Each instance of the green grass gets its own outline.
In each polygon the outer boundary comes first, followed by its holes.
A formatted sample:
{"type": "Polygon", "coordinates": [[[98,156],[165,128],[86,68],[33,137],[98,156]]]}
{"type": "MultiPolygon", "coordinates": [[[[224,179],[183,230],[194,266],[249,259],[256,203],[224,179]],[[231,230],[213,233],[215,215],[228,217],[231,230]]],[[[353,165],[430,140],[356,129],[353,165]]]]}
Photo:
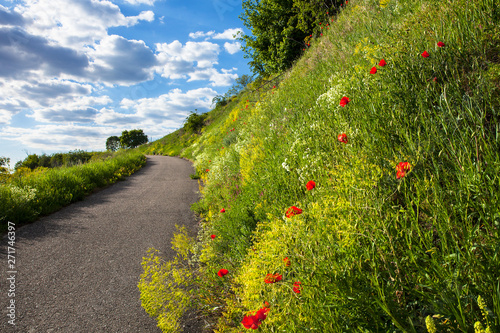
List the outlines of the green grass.
{"type": "Polygon", "coordinates": [[[34,221],[38,217],[51,213],[71,203],[82,199],[96,189],[109,185],[131,174],[142,167],[145,163],[146,159],[143,154],[136,152],[119,152],[112,157],[104,160],[94,160],[85,164],[67,167],[63,167],[50,169],[46,168],[39,168],[34,171],[24,168],[11,175],[4,177],[0,186],[0,231],[6,231],[8,221],[18,224],[22,224],[34,221]]]}
{"type": "Polygon", "coordinates": [[[251,87],[229,106],[209,112],[212,120],[200,136],[193,136],[177,151],[194,162],[202,181],[203,200],[192,206],[204,219],[191,262],[194,276],[182,281],[197,289],[190,299],[207,316],[216,332],[241,332],[243,315],[253,314],[268,301],[270,310],[259,329],[270,332],[432,332],[431,321],[438,332],[479,332],[478,323],[492,332],[500,330],[500,124],[500,10],[496,1],[386,1],[383,9],[379,1],[353,0],[330,25],[330,29],[317,39],[288,73],[261,88],[251,87]],[[412,168],[398,180],[396,166],[408,161],[412,168]],[[283,280],[273,284],[263,282],[267,274],[282,274],[283,280]],[[293,205],[303,210],[302,214],[287,218],[284,213],[293,205]],[[221,267],[230,271],[223,279],[216,275],[221,267]],[[344,95],[351,100],[344,108],[338,104],[344,95]],[[312,179],[318,185],[309,192],[305,185],[312,179]],[[348,144],[337,141],[340,133],[347,134],[348,144]],[[292,290],[297,280],[301,286],[300,294],[292,290]],[[289,257],[290,266],[284,265],[283,258],[289,257]],[[420,56],[425,50],[431,55],[427,58],[420,56]],[[378,66],[382,58],[388,65],[378,66]],[[374,65],[378,73],[369,74],[374,65]]]}

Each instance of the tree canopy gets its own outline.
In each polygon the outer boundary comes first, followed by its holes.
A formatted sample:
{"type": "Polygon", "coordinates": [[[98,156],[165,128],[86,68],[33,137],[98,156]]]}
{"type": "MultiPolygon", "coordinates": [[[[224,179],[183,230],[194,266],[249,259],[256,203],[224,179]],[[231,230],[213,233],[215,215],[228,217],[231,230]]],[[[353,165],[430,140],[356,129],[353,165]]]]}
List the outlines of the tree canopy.
{"type": "Polygon", "coordinates": [[[120,138],[117,136],[110,136],[106,141],[106,150],[115,151],[117,151],[120,147],[120,138]]]}
{"type": "Polygon", "coordinates": [[[121,136],[120,137],[120,146],[124,148],[134,148],[140,145],[144,144],[148,142],[148,138],[147,137],[144,133],[142,129],[133,129],[135,130],[126,131],[128,130],[123,131],[121,136]]]}
{"type": "Polygon", "coordinates": [[[204,125],[204,122],[207,116],[207,114],[198,114],[193,112],[186,118],[186,122],[184,124],[183,128],[186,132],[191,133],[195,133],[199,134],[204,125]]]}
{"type": "Polygon", "coordinates": [[[243,0],[243,13],[240,17],[245,25],[252,33],[247,35],[240,35],[239,39],[243,44],[242,48],[246,54],[245,58],[251,58],[250,65],[254,73],[262,75],[279,72],[290,68],[295,60],[300,56],[307,45],[309,37],[317,35],[321,29],[320,23],[326,24],[331,16],[335,14],[343,1],[335,0],[243,0]]]}

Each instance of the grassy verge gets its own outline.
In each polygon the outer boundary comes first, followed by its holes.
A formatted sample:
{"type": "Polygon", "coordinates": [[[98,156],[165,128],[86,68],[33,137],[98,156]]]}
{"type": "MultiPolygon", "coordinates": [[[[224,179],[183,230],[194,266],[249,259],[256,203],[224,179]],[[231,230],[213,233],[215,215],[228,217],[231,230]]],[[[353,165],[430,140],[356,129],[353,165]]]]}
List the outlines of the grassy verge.
{"type": "MultiPolygon", "coordinates": [[[[329,24],[329,29],[315,41],[281,82],[246,91],[234,104],[218,111],[220,115],[181,154],[192,158],[203,183],[203,199],[192,207],[205,219],[191,259],[199,265],[178,285],[197,289],[188,298],[211,318],[211,329],[217,332],[241,332],[250,322],[268,332],[492,332],[500,330],[500,124],[500,12],[496,1],[384,1],[352,0],[329,24]]],[[[184,266],[179,262],[157,270],[168,275],[184,266]]],[[[176,289],[158,292],[157,299],[169,300],[176,289]]]]}
{"type": "Polygon", "coordinates": [[[145,155],[135,152],[122,152],[109,159],[93,161],[82,165],[50,169],[46,168],[39,168],[32,171],[26,168],[4,179],[0,187],[0,231],[6,231],[8,221],[18,224],[28,223],[43,215],[51,213],[73,202],[80,200],[97,188],[111,184],[131,174],[139,169],[146,163],[145,155]]]}

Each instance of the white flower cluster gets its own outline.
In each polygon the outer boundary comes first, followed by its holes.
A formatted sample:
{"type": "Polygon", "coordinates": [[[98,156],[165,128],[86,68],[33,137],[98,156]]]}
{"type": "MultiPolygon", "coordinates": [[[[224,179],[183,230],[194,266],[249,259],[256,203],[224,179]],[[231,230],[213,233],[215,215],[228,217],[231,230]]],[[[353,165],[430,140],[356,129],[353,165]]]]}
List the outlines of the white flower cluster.
{"type": "Polygon", "coordinates": [[[339,102],[341,98],[345,95],[344,87],[348,84],[345,79],[338,74],[332,76],[329,80],[331,86],[327,92],[319,96],[316,101],[316,104],[321,107],[326,108],[333,106],[339,106],[339,102]]]}
{"type": "Polygon", "coordinates": [[[289,172],[290,172],[290,168],[288,164],[287,163],[287,158],[284,159],[286,160],[282,163],[282,167],[289,172]]]}
{"type": "Polygon", "coordinates": [[[36,194],[37,190],[33,188],[28,187],[24,187],[24,188],[12,185],[8,185],[9,189],[10,189],[13,200],[15,201],[17,205],[21,205],[29,202],[34,200],[36,198],[36,194]]]}

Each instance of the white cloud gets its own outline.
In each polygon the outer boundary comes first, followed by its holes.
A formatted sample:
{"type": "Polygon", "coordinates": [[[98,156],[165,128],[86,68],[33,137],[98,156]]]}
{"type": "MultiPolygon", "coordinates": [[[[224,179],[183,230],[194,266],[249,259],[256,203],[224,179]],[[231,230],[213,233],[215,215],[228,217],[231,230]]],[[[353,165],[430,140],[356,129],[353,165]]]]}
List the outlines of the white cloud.
{"type": "Polygon", "coordinates": [[[189,33],[189,37],[193,39],[195,39],[203,37],[208,37],[212,36],[215,32],[216,31],[201,32],[203,31],[198,31],[194,33],[189,33]]]}
{"type": "Polygon", "coordinates": [[[62,100],[52,105],[33,109],[33,114],[28,115],[39,122],[52,123],[94,123],[98,114],[96,107],[112,103],[111,97],[103,96],[98,97],[92,96],[80,96],[75,98],[62,100]]]}
{"type": "Polygon", "coordinates": [[[35,149],[58,151],[67,151],[76,149],[91,150],[105,150],[105,139],[112,135],[116,135],[116,129],[112,127],[104,127],[80,126],[79,125],[39,125],[32,128],[9,127],[5,127],[0,130],[0,136],[19,142],[23,145],[35,149]]]}
{"type": "Polygon", "coordinates": [[[95,118],[95,123],[100,125],[117,126],[125,126],[134,124],[139,124],[145,120],[141,117],[134,114],[116,112],[115,110],[106,108],[101,108],[95,118]]]}
{"type": "Polygon", "coordinates": [[[220,51],[220,46],[206,41],[202,42],[188,42],[184,45],[177,40],[169,44],[165,43],[156,45],[157,57],[159,65],[156,70],[164,77],[172,79],[184,79],[189,78],[188,82],[200,80],[210,80],[212,86],[224,86],[231,85],[231,81],[238,75],[227,73],[219,73],[213,66],[218,64],[218,55],[220,51]]]}
{"type": "Polygon", "coordinates": [[[91,45],[107,36],[107,29],[111,27],[126,26],[131,26],[137,24],[140,20],[151,21],[155,18],[152,11],[141,12],[138,16],[126,16],[122,14],[118,6],[109,1],[103,0],[99,1],[87,0],[26,0],[24,5],[17,5],[16,12],[22,14],[26,22],[31,22],[26,27],[27,31],[31,34],[43,37],[56,42],[61,45],[75,47],[79,49],[86,45],[91,45]]]}
{"type": "Polygon", "coordinates": [[[42,76],[32,75],[30,79],[24,80],[17,80],[0,78],[0,85],[2,88],[2,96],[0,96],[0,122],[4,123],[17,113],[23,110],[35,109],[35,110],[67,103],[69,104],[76,100],[92,93],[94,89],[91,85],[62,79],[47,79],[42,76]]]}
{"type": "Polygon", "coordinates": [[[230,29],[226,29],[224,32],[216,34],[211,38],[215,39],[224,39],[233,40],[239,33],[243,33],[243,30],[240,28],[234,28],[230,29]]]}
{"type": "Polygon", "coordinates": [[[136,115],[143,117],[145,119],[153,119],[155,122],[159,120],[179,120],[179,116],[183,120],[188,114],[195,109],[202,109],[206,111],[210,108],[212,99],[218,93],[210,88],[197,88],[199,89],[190,90],[184,93],[181,89],[174,89],[167,93],[154,98],[146,98],[135,100],[123,99],[120,104],[123,108],[136,111],[136,115]]]}
{"type": "Polygon", "coordinates": [[[197,63],[197,67],[202,68],[210,67],[217,63],[218,57],[220,50],[219,45],[205,41],[203,42],[194,42],[188,41],[184,46],[177,40],[169,44],[165,43],[160,44],[156,44],[157,57],[160,63],[166,63],[172,60],[180,61],[195,62],[197,63]]]}
{"type": "Polygon", "coordinates": [[[143,4],[151,6],[153,6],[156,0],[126,0],[124,1],[132,5],[139,5],[143,4]]]}
{"type": "Polygon", "coordinates": [[[231,73],[232,70],[226,70],[222,69],[222,73],[218,72],[215,68],[208,68],[206,69],[200,70],[189,74],[189,78],[188,82],[200,80],[209,80],[212,86],[231,86],[236,78],[237,80],[239,74],[231,73]]]}
{"type": "Polygon", "coordinates": [[[152,78],[154,69],[157,64],[157,60],[151,49],[149,49],[143,41],[129,40],[117,35],[112,35],[104,38],[99,45],[96,45],[95,49],[89,49],[88,55],[93,59],[89,77],[104,83],[113,84],[129,85],[148,80],[152,78]]]}
{"type": "Polygon", "coordinates": [[[149,136],[160,137],[180,128],[191,111],[205,112],[210,109],[212,98],[218,93],[210,88],[200,88],[184,92],[180,89],[174,89],[157,97],[134,100],[128,99],[122,99],[116,110],[108,107],[84,109],[86,105],[106,104],[110,102],[109,97],[83,97],[71,103],[58,105],[52,108],[39,109],[34,116],[43,121],[50,120],[57,121],[57,117],[63,117],[67,120],[74,118],[74,123],[37,125],[33,128],[23,128],[6,126],[0,129],[0,137],[19,142],[30,149],[55,150],[67,151],[76,149],[91,150],[105,150],[105,141],[109,136],[118,135],[125,129],[140,128],[149,136]],[[89,118],[95,123],[82,125],[89,118]],[[64,108],[70,110],[69,114],[62,112],[64,108]]]}
{"type": "Polygon", "coordinates": [[[228,53],[233,54],[234,54],[241,50],[241,43],[237,42],[232,43],[226,42],[225,41],[224,47],[228,53]]]}

